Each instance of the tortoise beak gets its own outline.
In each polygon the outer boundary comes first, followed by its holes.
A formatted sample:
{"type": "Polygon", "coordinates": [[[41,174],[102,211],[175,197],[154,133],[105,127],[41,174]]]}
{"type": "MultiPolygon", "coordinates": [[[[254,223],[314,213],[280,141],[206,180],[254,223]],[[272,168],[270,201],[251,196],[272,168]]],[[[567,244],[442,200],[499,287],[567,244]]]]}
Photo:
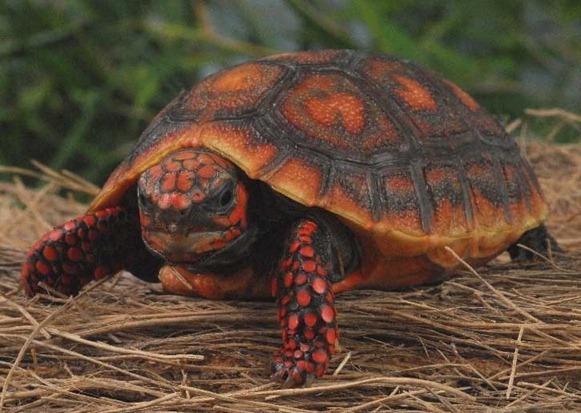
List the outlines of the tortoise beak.
{"type": "Polygon", "coordinates": [[[171,261],[190,262],[196,262],[200,255],[223,248],[230,241],[237,237],[231,235],[231,231],[214,231],[185,233],[169,226],[167,231],[143,231],[143,238],[147,246],[154,252],[171,261]]]}
{"type": "Polygon", "coordinates": [[[172,265],[184,266],[194,271],[200,271],[222,266],[234,265],[247,255],[257,236],[257,230],[251,229],[242,232],[237,228],[232,228],[226,231],[197,232],[186,234],[181,233],[173,234],[166,232],[143,232],[143,238],[146,245],[154,254],[159,256],[172,265]]]}

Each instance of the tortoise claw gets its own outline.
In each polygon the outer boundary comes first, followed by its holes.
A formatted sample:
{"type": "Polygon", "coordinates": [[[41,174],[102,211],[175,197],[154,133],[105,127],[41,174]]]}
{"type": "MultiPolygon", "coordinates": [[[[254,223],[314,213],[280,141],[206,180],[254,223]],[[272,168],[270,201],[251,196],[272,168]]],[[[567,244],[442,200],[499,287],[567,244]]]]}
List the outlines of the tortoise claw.
{"type": "Polygon", "coordinates": [[[294,378],[290,375],[289,375],[286,380],[282,383],[281,387],[282,389],[286,389],[294,387],[298,384],[300,384],[301,383],[297,383],[294,378]]]}
{"type": "Polygon", "coordinates": [[[272,371],[271,380],[277,382],[281,382],[281,387],[285,389],[299,386],[310,387],[313,383],[317,375],[316,373],[317,369],[313,368],[313,364],[309,363],[304,360],[296,360],[292,357],[282,355],[282,350],[276,354],[275,354],[272,366],[272,371]]]}

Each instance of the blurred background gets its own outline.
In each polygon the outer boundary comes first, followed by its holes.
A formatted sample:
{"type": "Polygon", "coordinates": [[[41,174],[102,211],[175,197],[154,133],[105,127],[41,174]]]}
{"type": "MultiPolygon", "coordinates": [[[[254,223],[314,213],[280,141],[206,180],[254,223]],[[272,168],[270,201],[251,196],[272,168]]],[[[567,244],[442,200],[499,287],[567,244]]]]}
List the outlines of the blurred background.
{"type": "Polygon", "coordinates": [[[529,138],[547,137],[558,142],[578,141],[581,131],[565,122],[555,129],[555,122],[545,117],[533,117],[524,113],[525,109],[561,108],[577,114],[581,113],[581,1],[507,0],[417,1],[327,0],[0,0],[0,164],[30,167],[30,159],[36,159],[57,170],[65,168],[101,185],[110,172],[130,150],[134,142],[153,116],[177,94],[209,74],[235,63],[284,51],[330,48],[353,48],[389,53],[417,61],[459,84],[505,124],[524,117],[529,138]]]}

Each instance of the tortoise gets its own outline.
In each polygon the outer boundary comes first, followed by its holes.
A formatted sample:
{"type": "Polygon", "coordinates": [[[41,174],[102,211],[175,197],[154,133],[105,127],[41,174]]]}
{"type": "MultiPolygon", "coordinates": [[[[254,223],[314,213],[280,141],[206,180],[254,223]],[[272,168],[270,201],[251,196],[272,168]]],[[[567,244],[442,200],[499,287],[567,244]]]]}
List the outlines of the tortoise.
{"type": "Polygon", "coordinates": [[[544,225],[548,209],[534,173],[516,143],[494,119],[457,85],[415,64],[391,56],[348,50],[326,50],[282,54],[241,64],[209,76],[166,106],[141,136],[131,153],[114,171],[84,215],[50,231],[31,247],[22,269],[22,284],[28,296],[43,292],[74,295],[92,279],[101,279],[124,269],[149,282],[161,282],[166,292],[212,299],[277,299],[283,345],[273,358],[272,377],[287,386],[307,384],[326,371],[338,339],[335,294],[355,288],[398,289],[440,281],[459,267],[459,257],[472,266],[482,265],[507,249],[513,258],[526,258],[531,253],[515,247],[520,242],[543,252],[551,238],[544,225]]]}

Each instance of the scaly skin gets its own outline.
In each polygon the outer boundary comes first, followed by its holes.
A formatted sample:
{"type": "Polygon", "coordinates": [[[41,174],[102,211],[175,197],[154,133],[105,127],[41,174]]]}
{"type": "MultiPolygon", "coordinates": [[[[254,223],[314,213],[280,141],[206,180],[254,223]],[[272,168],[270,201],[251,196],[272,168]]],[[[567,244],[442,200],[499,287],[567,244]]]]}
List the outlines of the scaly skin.
{"type": "Polygon", "coordinates": [[[130,270],[147,281],[154,281],[161,262],[147,252],[139,234],[139,224],[136,213],[120,207],[114,207],[79,217],[47,233],[32,246],[23,265],[21,282],[28,296],[32,296],[37,293],[50,293],[57,292],[66,296],[76,295],[82,287],[92,280],[98,280],[114,274],[122,269],[130,270]]]}
{"type": "Polygon", "coordinates": [[[335,345],[338,335],[334,297],[328,269],[331,259],[328,255],[328,238],[315,222],[308,220],[302,220],[297,224],[288,241],[285,254],[276,270],[272,285],[272,293],[277,299],[279,307],[278,318],[282,331],[283,347],[274,355],[271,379],[283,382],[284,388],[304,384],[309,385],[316,376],[321,377],[327,370],[330,358],[335,350],[335,345]]]}

